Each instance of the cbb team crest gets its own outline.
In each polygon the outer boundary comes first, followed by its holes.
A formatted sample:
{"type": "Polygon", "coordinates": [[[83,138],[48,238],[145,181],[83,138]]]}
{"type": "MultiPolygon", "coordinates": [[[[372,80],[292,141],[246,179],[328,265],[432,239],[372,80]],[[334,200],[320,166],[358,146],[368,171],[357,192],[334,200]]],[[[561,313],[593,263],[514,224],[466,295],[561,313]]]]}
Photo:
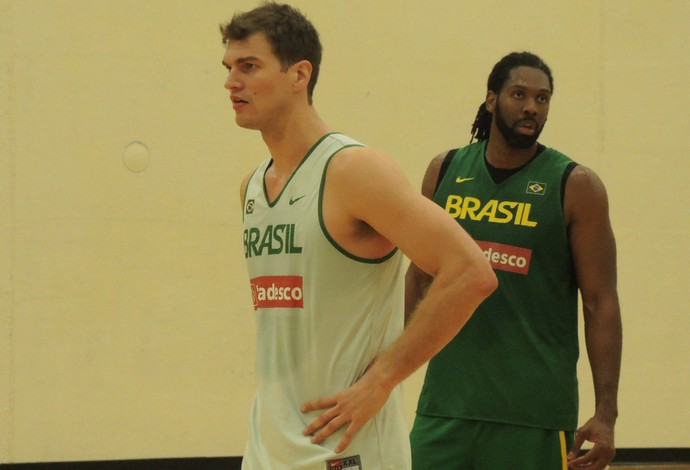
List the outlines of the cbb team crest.
{"type": "Polygon", "coordinates": [[[248,214],[252,214],[254,209],[254,203],[255,205],[254,199],[248,199],[245,206],[245,213],[248,214]]]}

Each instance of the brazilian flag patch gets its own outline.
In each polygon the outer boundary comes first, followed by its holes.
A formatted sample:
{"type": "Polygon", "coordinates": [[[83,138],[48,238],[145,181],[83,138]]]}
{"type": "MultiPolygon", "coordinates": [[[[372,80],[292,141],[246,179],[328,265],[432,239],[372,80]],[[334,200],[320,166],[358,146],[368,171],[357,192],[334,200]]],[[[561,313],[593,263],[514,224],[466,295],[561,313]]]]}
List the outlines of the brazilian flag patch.
{"type": "Polygon", "coordinates": [[[546,183],[537,182],[533,181],[530,181],[527,186],[526,192],[527,194],[540,195],[544,195],[545,193],[546,187],[546,183]]]}

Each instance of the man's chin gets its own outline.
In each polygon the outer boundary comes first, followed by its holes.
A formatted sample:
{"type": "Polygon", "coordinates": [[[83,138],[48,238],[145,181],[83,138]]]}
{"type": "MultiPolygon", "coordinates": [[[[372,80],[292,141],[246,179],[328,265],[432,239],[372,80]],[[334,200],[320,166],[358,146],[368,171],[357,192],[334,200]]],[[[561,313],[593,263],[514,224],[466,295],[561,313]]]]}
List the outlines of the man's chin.
{"type": "Polygon", "coordinates": [[[257,130],[257,128],[254,124],[247,120],[236,117],[235,120],[236,123],[239,127],[250,130],[257,130]]]}
{"type": "Polygon", "coordinates": [[[540,133],[535,131],[527,132],[513,131],[510,136],[509,143],[512,147],[520,149],[527,149],[535,145],[540,133]]]}
{"type": "Polygon", "coordinates": [[[529,136],[525,135],[513,134],[506,142],[512,147],[518,149],[527,149],[531,147],[535,144],[537,140],[536,136],[529,136]]]}

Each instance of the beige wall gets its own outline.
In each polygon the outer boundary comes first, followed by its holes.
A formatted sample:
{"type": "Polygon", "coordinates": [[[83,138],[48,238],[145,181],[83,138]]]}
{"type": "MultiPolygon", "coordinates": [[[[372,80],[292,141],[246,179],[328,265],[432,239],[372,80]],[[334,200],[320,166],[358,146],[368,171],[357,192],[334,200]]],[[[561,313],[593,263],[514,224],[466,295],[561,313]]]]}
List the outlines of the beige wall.
{"type": "MultiPolygon", "coordinates": [[[[267,154],[258,134],[236,128],[223,86],[222,52],[216,25],[257,2],[205,0],[0,0],[0,462],[242,455],[252,391],[254,329],[240,238],[239,181],[267,154]],[[125,154],[131,142],[143,142],[149,153],[125,154]]],[[[417,188],[429,158],[442,150],[465,143],[491,67],[505,52],[527,49],[541,54],[554,70],[556,91],[543,141],[596,170],[607,184],[619,247],[620,295],[624,315],[625,341],[617,442],[620,447],[687,447],[690,442],[690,361],[687,281],[690,273],[684,243],[690,234],[686,145],[690,61],[687,49],[690,3],[685,0],[534,1],[528,6],[505,0],[462,2],[455,0],[295,0],[318,26],[326,51],[315,99],[318,110],[336,128],[392,154],[417,188]]],[[[582,361],[582,418],[592,410],[591,382],[586,361],[582,361]]],[[[410,418],[421,381],[420,372],[405,383],[410,418]]]]}

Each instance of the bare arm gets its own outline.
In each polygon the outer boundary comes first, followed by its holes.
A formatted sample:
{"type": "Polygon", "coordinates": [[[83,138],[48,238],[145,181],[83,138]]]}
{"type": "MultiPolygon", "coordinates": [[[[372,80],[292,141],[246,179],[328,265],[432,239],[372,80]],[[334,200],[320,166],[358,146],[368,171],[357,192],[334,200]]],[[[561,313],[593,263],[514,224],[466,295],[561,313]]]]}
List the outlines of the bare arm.
{"type": "Polygon", "coordinates": [[[497,287],[497,280],[486,258],[473,240],[442,208],[413,190],[398,167],[386,156],[367,149],[334,158],[328,175],[332,200],[341,202],[343,210],[354,220],[364,222],[383,237],[398,247],[422,270],[434,278],[424,299],[418,304],[415,314],[401,336],[379,356],[357,383],[336,395],[311,402],[303,407],[304,412],[325,409],[319,418],[307,427],[305,434],[315,434],[311,441],[320,443],[339,428],[347,425],[347,430],[336,451],[343,451],[360,428],[379,411],[394,388],[437,353],[456,335],[477,307],[497,287]]]}
{"type": "Polygon", "coordinates": [[[582,297],[585,326],[585,338],[593,379],[595,395],[595,415],[579,429],[574,445],[569,454],[569,465],[576,468],[582,466],[594,470],[606,468],[615,455],[614,428],[618,413],[617,400],[622,344],[622,331],[620,310],[617,291],[616,256],[615,241],[609,218],[607,195],[603,184],[595,173],[584,167],[577,167],[570,176],[566,186],[565,209],[577,278],[582,297]],[[592,441],[594,445],[591,450],[581,457],[576,458],[584,441],[592,441]]]}
{"type": "MultiPolygon", "coordinates": [[[[408,324],[418,304],[424,296],[433,278],[423,271],[412,262],[411,262],[406,273],[405,280],[405,324],[408,324]]],[[[440,169],[447,152],[443,152],[432,159],[425,173],[422,184],[422,194],[429,199],[432,200],[435,191],[440,169]]]]}

